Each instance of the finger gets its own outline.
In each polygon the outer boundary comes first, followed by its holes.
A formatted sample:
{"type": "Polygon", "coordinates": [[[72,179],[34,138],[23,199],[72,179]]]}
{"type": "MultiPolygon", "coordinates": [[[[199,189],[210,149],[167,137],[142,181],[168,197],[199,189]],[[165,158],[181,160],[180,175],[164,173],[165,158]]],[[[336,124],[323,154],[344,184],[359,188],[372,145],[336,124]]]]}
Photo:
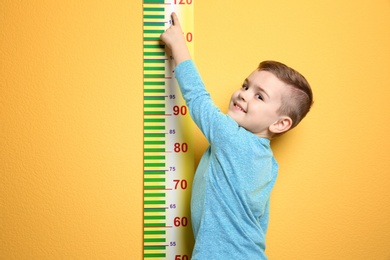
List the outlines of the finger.
{"type": "Polygon", "coordinates": [[[180,26],[180,23],[177,15],[174,11],[171,15],[172,19],[173,25],[177,25],[180,26]]]}

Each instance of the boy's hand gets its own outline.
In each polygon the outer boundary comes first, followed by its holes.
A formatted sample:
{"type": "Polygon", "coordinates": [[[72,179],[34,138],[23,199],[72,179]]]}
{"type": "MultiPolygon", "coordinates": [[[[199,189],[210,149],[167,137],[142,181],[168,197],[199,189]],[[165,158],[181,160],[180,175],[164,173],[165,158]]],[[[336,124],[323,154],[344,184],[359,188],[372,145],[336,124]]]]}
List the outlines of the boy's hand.
{"type": "Polygon", "coordinates": [[[180,63],[185,60],[191,59],[191,57],[188,49],[186,43],[182,29],[178,18],[176,14],[172,12],[172,19],[173,23],[170,28],[167,29],[160,37],[161,39],[172,52],[173,58],[177,66],[180,63]]]}
{"type": "Polygon", "coordinates": [[[173,14],[171,15],[173,24],[161,35],[161,39],[166,45],[169,49],[173,49],[176,46],[185,45],[184,34],[177,16],[175,13],[171,13],[173,14]]]}

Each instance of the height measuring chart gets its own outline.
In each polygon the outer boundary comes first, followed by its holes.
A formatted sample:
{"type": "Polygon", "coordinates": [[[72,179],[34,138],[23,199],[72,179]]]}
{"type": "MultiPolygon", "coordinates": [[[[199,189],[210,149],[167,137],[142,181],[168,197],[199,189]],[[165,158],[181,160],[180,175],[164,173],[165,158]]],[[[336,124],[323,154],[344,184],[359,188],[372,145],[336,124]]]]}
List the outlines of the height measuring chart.
{"type": "Polygon", "coordinates": [[[175,12],[178,16],[191,54],[193,54],[193,0],[144,0],[143,4],[144,90],[144,259],[159,259],[186,260],[190,259],[193,241],[192,229],[190,222],[190,200],[192,180],[194,173],[194,155],[192,131],[193,127],[188,110],[182,97],[174,75],[173,61],[165,52],[165,47],[160,40],[160,35],[172,24],[171,13],[175,12]]]}

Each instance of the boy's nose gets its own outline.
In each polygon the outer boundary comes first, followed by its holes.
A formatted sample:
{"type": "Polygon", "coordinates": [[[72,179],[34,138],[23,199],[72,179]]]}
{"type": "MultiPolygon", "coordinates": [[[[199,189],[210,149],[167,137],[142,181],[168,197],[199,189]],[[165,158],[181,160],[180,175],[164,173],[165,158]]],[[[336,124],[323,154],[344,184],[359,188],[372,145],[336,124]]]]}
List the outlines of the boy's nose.
{"type": "Polygon", "coordinates": [[[246,91],[244,92],[240,92],[239,95],[239,99],[241,99],[243,101],[248,101],[248,95],[246,91]]]}

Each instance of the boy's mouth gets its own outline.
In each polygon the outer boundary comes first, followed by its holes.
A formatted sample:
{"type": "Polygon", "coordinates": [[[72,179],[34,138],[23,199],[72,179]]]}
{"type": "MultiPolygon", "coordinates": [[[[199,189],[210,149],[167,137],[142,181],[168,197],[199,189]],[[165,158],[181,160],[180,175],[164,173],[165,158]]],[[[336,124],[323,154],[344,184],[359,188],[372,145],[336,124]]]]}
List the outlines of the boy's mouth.
{"type": "Polygon", "coordinates": [[[245,113],[247,113],[242,107],[240,104],[236,103],[234,103],[233,106],[235,109],[245,113]]]}

